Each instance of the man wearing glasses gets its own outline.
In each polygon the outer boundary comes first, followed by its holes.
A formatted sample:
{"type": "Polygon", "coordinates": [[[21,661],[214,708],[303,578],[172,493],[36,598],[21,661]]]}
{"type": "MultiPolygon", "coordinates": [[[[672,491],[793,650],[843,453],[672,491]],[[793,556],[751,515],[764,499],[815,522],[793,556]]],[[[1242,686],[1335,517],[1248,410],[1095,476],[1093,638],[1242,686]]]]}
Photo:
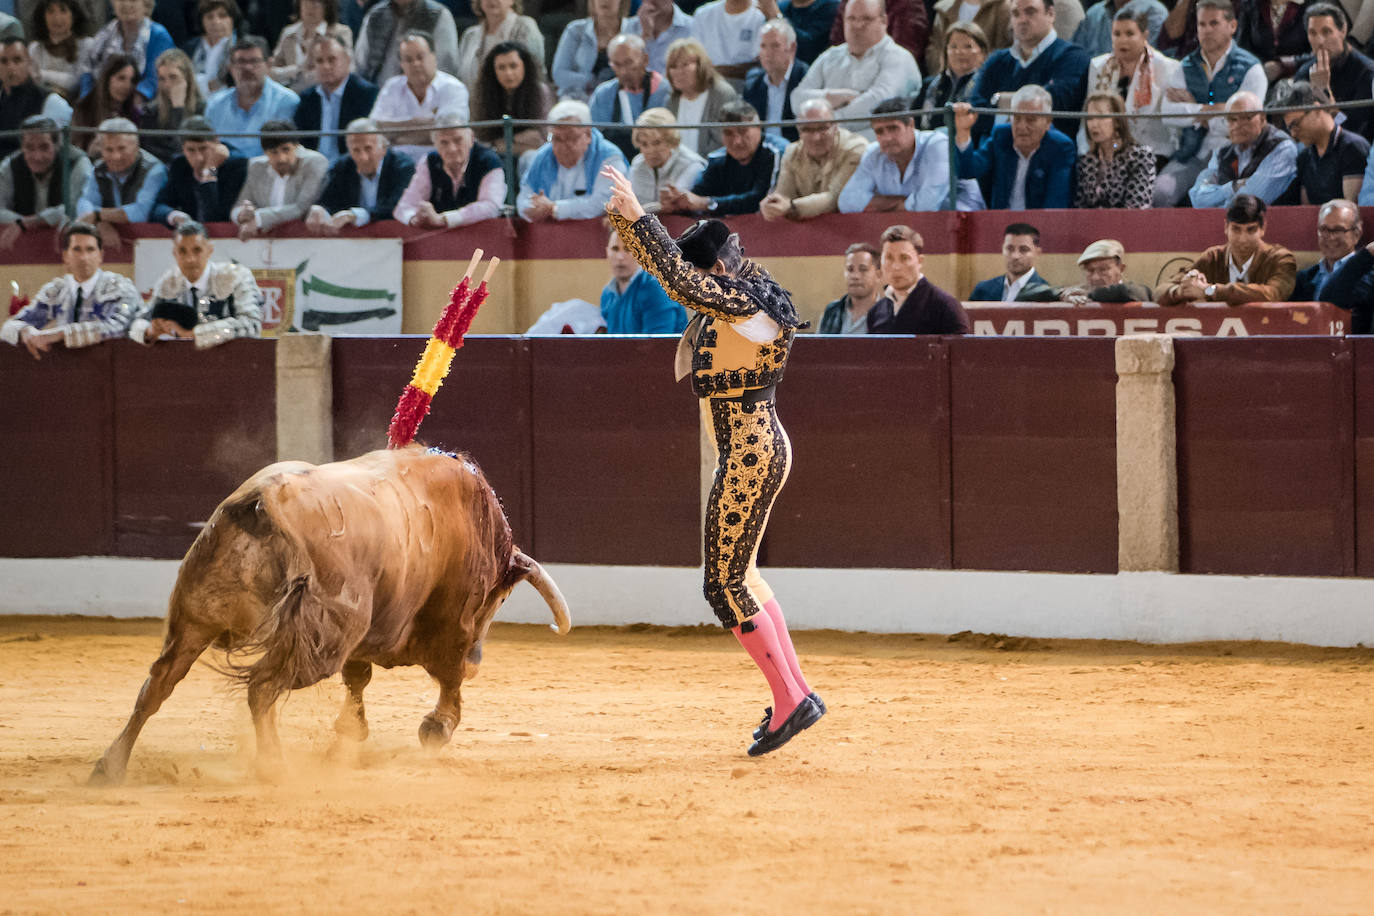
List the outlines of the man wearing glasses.
{"type": "Polygon", "coordinates": [[[267,76],[268,49],[265,41],[255,36],[247,36],[239,40],[230,51],[230,70],[236,84],[213,93],[206,105],[205,116],[217,133],[233,150],[246,158],[262,155],[263,150],[258,132],[269,121],[279,120],[292,121],[300,100],[296,93],[267,76]]]}
{"type": "MultiPolygon", "coordinates": [[[[1319,204],[1339,198],[1355,198],[1359,193],[1370,149],[1370,142],[1335,122],[1332,109],[1314,108],[1304,111],[1289,111],[1282,114],[1285,129],[1300,147],[1296,165],[1302,204],[1319,204]]],[[[1293,84],[1280,98],[1281,107],[1318,106],[1324,102],[1311,84],[1301,82],[1293,84]]]]}
{"type": "Polygon", "coordinates": [[[1298,272],[1292,297],[1293,301],[1322,301],[1327,283],[1337,269],[1351,259],[1358,245],[1363,229],[1358,206],[1349,199],[1336,199],[1326,202],[1318,212],[1317,240],[1321,258],[1315,264],[1298,272]]]}
{"type": "Polygon", "coordinates": [[[1261,111],[1262,101],[1250,92],[1238,92],[1227,102],[1225,115],[1230,142],[1213,152],[1207,167],[1197,178],[1188,195],[1195,208],[1226,207],[1238,193],[1243,191],[1258,197],[1269,204],[1296,202],[1296,195],[1288,193],[1296,177],[1297,145],[1280,130],[1268,123],[1261,111]]]}

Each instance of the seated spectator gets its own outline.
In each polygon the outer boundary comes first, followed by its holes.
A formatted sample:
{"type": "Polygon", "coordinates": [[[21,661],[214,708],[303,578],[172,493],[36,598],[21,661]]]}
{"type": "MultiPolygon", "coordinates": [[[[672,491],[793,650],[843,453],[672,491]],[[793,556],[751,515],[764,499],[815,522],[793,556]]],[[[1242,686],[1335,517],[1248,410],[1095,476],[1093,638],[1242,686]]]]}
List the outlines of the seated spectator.
{"type": "MultiPolygon", "coordinates": [[[[887,21],[886,30],[897,45],[908,51],[919,64],[926,54],[929,34],[929,11],[924,0],[884,0],[884,11],[887,21]]],[[[839,12],[832,22],[829,42],[832,46],[842,44],[846,39],[843,28],[843,20],[848,0],[841,0],[839,12]]]]}
{"type": "MultiPolygon", "coordinates": [[[[1369,140],[1336,124],[1332,109],[1316,108],[1308,111],[1290,111],[1282,114],[1284,128],[1300,147],[1296,162],[1297,178],[1303,204],[1325,204],[1328,200],[1358,197],[1370,150],[1369,140]]],[[[1281,107],[1318,106],[1324,101],[1308,83],[1296,82],[1281,97],[1281,107]]]]}
{"type": "Polygon", "coordinates": [[[25,38],[25,30],[22,22],[6,13],[0,11],[0,38],[16,38],[22,42],[25,38]]]}
{"type": "Polygon", "coordinates": [[[765,16],[752,0],[712,0],[697,8],[693,14],[692,35],[701,43],[717,72],[737,89],[741,88],[743,79],[758,61],[758,47],[765,16]]]}
{"type": "Polygon", "coordinates": [[[885,297],[872,307],[874,312],[891,314],[889,319],[874,321],[871,334],[925,334],[958,335],[970,333],[971,323],[966,311],[957,299],[934,285],[923,274],[923,238],[913,229],[905,224],[887,227],[881,237],[881,272],[887,287],[885,297]]]}
{"type": "Polygon", "coordinates": [[[92,41],[90,37],[92,27],[83,7],[72,0],[39,0],[32,17],[32,40],[28,48],[37,82],[71,102],[77,98],[80,73],[80,58],[92,41]]]}
{"type": "Polygon", "coordinates": [[[62,259],[68,273],[45,284],[31,303],[0,325],[0,341],[17,346],[22,344],[36,360],[59,342],[68,349],[88,346],[124,336],[137,308],[142,305],[142,298],[132,282],[121,274],[102,270],[103,246],[101,236],[93,225],[73,221],[61,231],[62,259]]]}
{"type": "MultiPolygon", "coordinates": [[[[796,119],[789,95],[800,83],[808,69],[808,64],[796,59],[796,36],[792,26],[783,19],[772,19],[762,27],[759,50],[760,65],[750,70],[744,80],[742,98],[758,111],[763,121],[788,121],[796,119]]],[[[800,137],[795,126],[770,126],[765,128],[765,133],[795,142],[800,137]]]]}
{"type": "Polygon", "coordinates": [[[623,0],[589,0],[586,9],[588,15],[569,24],[560,35],[552,64],[552,74],[558,97],[586,102],[596,87],[615,76],[609,65],[608,50],[609,44],[621,31],[623,0]]]}
{"type": "Polygon", "coordinates": [[[638,35],[644,40],[649,56],[649,69],[668,75],[669,53],[672,45],[681,40],[692,38],[692,17],[679,8],[670,0],[641,0],[637,15],[623,19],[621,33],[638,35]]]}
{"type": "Polygon", "coordinates": [[[724,127],[724,147],[707,156],[707,166],[689,192],[671,185],[660,199],[661,211],[669,213],[704,213],[714,216],[757,212],[762,201],[775,182],[785,145],[777,138],[765,137],[758,123],[758,113],[746,102],[736,101],[724,106],[720,119],[736,126],[724,127]]]}
{"type": "Polygon", "coordinates": [[[230,49],[237,43],[243,17],[235,0],[199,0],[196,7],[202,34],[188,42],[183,50],[189,56],[195,81],[202,94],[207,96],[228,85],[230,49]]]}
{"type": "Polygon", "coordinates": [[[454,73],[466,86],[470,93],[475,92],[478,74],[482,63],[495,45],[507,42],[518,42],[526,47],[534,59],[542,63],[545,59],[543,35],[534,19],[522,14],[521,0],[471,0],[471,7],[478,23],[464,30],[458,44],[458,65],[454,73]]]}
{"type": "Polygon", "coordinates": [[[83,187],[92,170],[90,160],[74,147],[61,145],[59,124],[48,118],[36,114],[21,123],[20,148],[0,161],[0,241],[0,249],[9,249],[21,232],[59,226],[66,219],[64,187],[58,157],[64,150],[67,157],[65,172],[70,187],[83,187]]]}
{"type": "Polygon", "coordinates": [[[193,116],[182,123],[181,153],[172,159],[168,168],[168,180],[158,195],[153,213],[154,221],[175,228],[188,220],[202,223],[231,221],[231,212],[238,199],[247,175],[248,160],[235,154],[217,138],[210,123],[201,116],[193,116]]]}
{"type": "MultiPolygon", "coordinates": [[[[409,32],[419,32],[430,36],[430,44],[438,60],[438,68],[451,76],[459,73],[458,35],[453,14],[448,8],[434,0],[383,0],[369,7],[356,33],[353,51],[353,70],[363,79],[377,86],[401,73],[399,43],[409,32]]],[[[482,59],[477,56],[473,66],[482,59]]]]}
{"type": "Polygon", "coordinates": [[[706,160],[693,151],[681,145],[679,132],[676,128],[676,120],[666,108],[651,108],[640,115],[632,132],[632,140],[638,152],[631,163],[628,175],[636,196],[647,212],[658,212],[661,196],[670,188],[688,188],[694,185],[706,165],[706,160]]]}
{"type": "Polygon", "coordinates": [[[824,100],[813,100],[804,104],[800,115],[801,139],[790,144],[783,155],[777,183],[760,204],[760,214],[768,221],[783,218],[802,220],[838,211],[839,196],[856,170],[868,146],[863,138],[828,121],[834,113],[824,100]]]}
{"type": "MultiPolygon", "coordinates": [[[[1016,93],[1025,85],[1039,86],[1049,95],[1050,103],[1046,110],[1075,111],[1082,109],[1090,57],[1085,50],[1055,35],[1056,7],[1054,0],[1011,0],[1011,21],[1014,40],[1010,47],[994,52],[981,69],[968,102],[975,107],[992,107],[1011,110],[1016,93]]],[[[1078,130],[1075,119],[1064,119],[1055,125],[1061,133],[1071,136],[1078,130]]]]}
{"type": "MultiPolygon", "coordinates": [[[[1122,98],[1125,112],[1133,114],[1157,114],[1161,112],[1165,97],[1164,86],[1176,76],[1180,64],[1149,45],[1148,20],[1143,9],[1131,1],[1117,14],[1111,25],[1111,51],[1090,60],[1087,85],[1090,95],[1105,92],[1114,93],[1122,98]]],[[[1151,150],[1159,167],[1172,155],[1177,145],[1176,131],[1158,118],[1134,118],[1129,121],[1130,131],[1141,145],[1151,150]]],[[[1088,137],[1081,123],[1077,133],[1079,153],[1088,152],[1088,137]]]]}
{"type": "Polygon", "coordinates": [[[126,118],[112,118],[99,125],[97,136],[101,156],[84,184],[76,207],[77,218],[97,225],[104,245],[117,249],[123,245],[114,225],[150,221],[154,204],[167,179],[167,167],[150,153],[139,147],[136,125],[126,118]]]}
{"type": "Polygon", "coordinates": [[[439,111],[462,113],[466,117],[469,111],[469,95],[467,87],[454,76],[437,70],[437,60],[427,37],[419,33],[409,33],[401,42],[400,51],[402,74],[391,78],[380,89],[370,116],[388,134],[390,141],[397,150],[416,161],[424,158],[433,149],[429,145],[429,135],[439,111]]]}
{"type": "Polygon", "coordinates": [[[1237,42],[1263,62],[1266,76],[1270,82],[1294,75],[1301,58],[1309,53],[1304,24],[1303,10],[1306,0],[1251,0],[1237,5],[1238,21],[1237,42]]]}
{"type": "Polygon", "coordinates": [[[1198,48],[1186,56],[1164,87],[1163,112],[1179,116],[1164,122],[1181,130],[1175,154],[1157,176],[1154,208],[1172,207],[1181,202],[1207,165],[1212,154],[1228,142],[1227,122],[1223,115],[1226,103],[1236,92],[1245,91],[1255,98],[1264,98],[1268,83],[1258,59],[1232,42],[1236,27],[1235,11],[1229,0],[1196,0],[1198,48]]]}
{"type": "MultiPolygon", "coordinates": [[[[0,131],[13,131],[25,120],[34,116],[44,116],[62,125],[71,121],[72,109],[61,96],[37,84],[33,79],[27,50],[22,39],[12,38],[0,40],[0,131]]],[[[7,155],[19,147],[18,137],[13,134],[0,135],[0,156],[7,155]]]]}
{"type": "Polygon", "coordinates": [[[161,276],[153,286],[152,301],[142,307],[129,327],[128,336],[142,345],[152,344],[163,338],[193,339],[197,350],[215,347],[236,338],[257,338],[261,336],[264,298],[250,269],[231,261],[211,262],[214,247],[204,226],[197,221],[185,221],[173,233],[173,253],[176,265],[161,276]]]}
{"type": "MultiPolygon", "coordinates": [[[[776,3],[778,13],[791,24],[797,36],[797,58],[810,66],[831,44],[829,33],[838,16],[839,0],[773,0],[760,0],[760,7],[770,20],[776,18],[770,7],[772,3],[776,3]]],[[[989,2],[1001,2],[1001,0],[989,0],[989,2]]]]}
{"type": "Polygon", "coordinates": [[[394,218],[403,224],[423,228],[450,228],[499,217],[507,195],[507,182],[500,157],[490,149],[477,142],[460,114],[441,112],[430,139],[436,149],[416,164],[414,174],[394,212],[394,218]]]}
{"type": "MultiPolygon", "coordinates": [[[[1374,61],[1351,46],[1348,37],[1348,18],[1340,6],[1329,1],[1308,4],[1304,13],[1308,41],[1313,53],[1311,59],[1298,68],[1295,79],[1309,82],[1325,101],[1337,102],[1368,101],[1374,93],[1374,61]]],[[[1374,139],[1374,108],[1344,108],[1343,127],[1368,139],[1374,139]]]]}
{"type": "Polygon", "coordinates": [[[603,83],[593,92],[589,105],[593,122],[625,124],[629,126],[621,129],[607,129],[603,131],[605,138],[616,145],[629,161],[636,153],[631,139],[632,126],[643,111],[662,106],[668,98],[669,86],[660,74],[648,69],[648,55],[641,37],[633,35],[620,35],[610,43],[607,55],[616,77],[603,83]]]}
{"type": "Polygon", "coordinates": [[[1080,0],[1057,0],[1055,8],[1055,15],[1054,30],[1057,36],[1065,41],[1072,42],[1074,34],[1084,18],[1084,6],[1080,0]]]}
{"type": "Polygon", "coordinates": [[[1272,302],[1287,301],[1295,286],[1296,264],[1293,254],[1281,246],[1263,242],[1266,203],[1254,194],[1235,194],[1225,213],[1226,244],[1209,248],[1188,268],[1177,276],[1175,282],[1160,292],[1158,300],[1161,306],[1181,305],[1197,301],[1220,302],[1236,305],[1252,302],[1272,302]]]}
{"type": "Polygon", "coordinates": [[[351,57],[353,41],[353,33],[349,26],[339,22],[339,0],[296,0],[296,20],[282,31],[273,54],[269,61],[269,74],[271,78],[302,96],[316,83],[316,73],[311,60],[311,52],[321,38],[329,36],[351,57]]]}
{"type": "Polygon", "coordinates": [[[854,243],[846,249],[844,267],[846,294],[825,306],[817,333],[833,335],[859,335],[872,333],[870,326],[873,307],[879,299],[880,286],[880,251],[869,243],[854,243]]]}
{"type": "Polygon", "coordinates": [[[1256,97],[1242,91],[1233,95],[1226,104],[1228,130],[1231,142],[1213,153],[1208,168],[1199,175],[1188,195],[1194,207],[1227,207],[1235,195],[1243,190],[1264,200],[1266,204],[1287,202],[1296,198],[1296,191],[1290,195],[1296,176],[1297,145],[1280,130],[1269,123],[1260,109],[1263,103],[1256,97]]]}
{"type": "Polygon", "coordinates": [[[260,155],[263,151],[259,134],[270,121],[290,121],[299,105],[299,96],[267,76],[267,43],[257,36],[244,36],[231,49],[231,73],[236,85],[215,92],[207,102],[205,115],[220,136],[226,138],[231,146],[242,155],[249,157],[260,155]]]}
{"type": "Polygon", "coordinates": [[[302,136],[302,145],[320,152],[332,163],[343,155],[344,142],[342,132],[348,124],[357,119],[369,116],[376,101],[378,88],[350,70],[352,60],[344,43],[336,35],[328,35],[317,40],[313,48],[314,84],[302,95],[293,120],[302,136]]]}
{"type": "Polygon", "coordinates": [[[1020,210],[1066,208],[1070,206],[1072,181],[1076,158],[1074,141],[1050,125],[1050,94],[1039,86],[1027,85],[1017,90],[1012,99],[1011,125],[997,125],[978,147],[972,146],[970,133],[977,120],[964,102],[955,106],[959,174],[961,178],[982,178],[991,173],[991,208],[1020,210]]]}
{"type": "Polygon", "coordinates": [[[1011,42],[1010,5],[1002,0],[980,0],[976,4],[965,0],[939,0],[934,7],[931,33],[925,56],[925,71],[928,77],[950,70],[948,55],[949,34],[958,23],[975,26],[984,38],[982,43],[984,59],[993,51],[1008,47],[1011,42]]]}
{"type": "Polygon", "coordinates": [[[1041,254],[1040,233],[1035,227],[1025,223],[1013,223],[1004,229],[1004,241],[1002,251],[1006,270],[1004,275],[982,281],[975,286],[968,301],[998,301],[1007,302],[1041,300],[1049,285],[1035,268],[1041,254]]]}
{"type": "MultiPolygon", "coordinates": [[[[792,96],[793,110],[799,110],[804,102],[814,98],[822,98],[830,104],[838,117],[866,120],[880,101],[895,97],[908,97],[920,86],[920,72],[910,52],[898,45],[886,31],[887,18],[882,0],[853,0],[846,8],[844,16],[845,43],[828,49],[818,57],[792,96]]],[[[871,140],[871,129],[866,125],[850,127],[871,140]]]]}
{"type": "MultiPolygon", "coordinates": [[[[1367,335],[1374,331],[1374,242],[1367,246],[1359,247],[1333,271],[1320,291],[1320,298],[1351,312],[1348,334],[1367,335]]],[[[1294,301],[1300,301],[1295,292],[1294,301]]]]}
{"type": "Polygon", "coordinates": [[[667,74],[672,91],[665,106],[677,118],[682,145],[705,157],[722,145],[721,131],[718,127],[697,128],[700,123],[721,122],[721,110],[725,105],[738,99],[738,94],[730,84],[716,73],[703,47],[693,38],[675,41],[667,53],[668,65],[667,74]]]}
{"type": "Polygon", "coordinates": [[[1322,301],[1325,297],[1325,288],[1336,270],[1353,257],[1358,247],[1363,229],[1360,213],[1356,204],[1349,199],[1334,199],[1323,204],[1318,212],[1317,231],[1317,246],[1321,256],[1317,263],[1297,272],[1292,301],[1322,301]]]}
{"type": "Polygon", "coordinates": [[[120,116],[136,123],[143,118],[143,101],[135,90],[137,71],[133,58],[117,54],[106,57],[94,88],[79,100],[72,112],[72,142],[94,157],[98,156],[96,129],[103,121],[120,116]]]}
{"type": "MultiPolygon", "coordinates": [[[[479,75],[473,109],[473,121],[498,121],[506,114],[515,119],[543,120],[554,103],[553,94],[544,81],[542,65],[518,42],[504,42],[491,49],[479,75]]],[[[547,140],[547,129],[528,125],[513,131],[513,151],[517,157],[537,149],[547,140]]],[[[506,151],[504,128],[498,126],[475,129],[478,140],[500,153],[506,151]]]]}
{"type": "Polygon", "coordinates": [[[641,268],[635,258],[625,247],[617,231],[612,228],[609,233],[606,254],[611,276],[600,296],[600,309],[606,324],[606,332],[612,334],[681,334],[687,326],[688,318],[684,307],[670,299],[657,279],[641,268]]]}
{"type": "Polygon", "coordinates": [[[232,220],[239,225],[239,238],[246,240],[267,232],[286,222],[303,219],[320,194],[329,164],[323,155],[300,145],[289,121],[279,120],[263,124],[262,135],[263,155],[254,157],[249,163],[239,202],[231,213],[232,220]]]}
{"type": "Polygon", "coordinates": [[[81,57],[78,97],[86,95],[96,83],[96,79],[108,57],[115,54],[127,55],[134,60],[139,77],[135,89],[147,101],[156,96],[156,62],[164,52],[176,46],[166,28],[150,18],[154,5],[152,0],[111,0],[114,17],[98,30],[81,57]]]}
{"type": "Polygon", "coordinates": [[[913,109],[934,112],[918,118],[917,127],[922,130],[942,129],[945,125],[944,108],[948,104],[967,101],[972,90],[977,73],[986,60],[989,50],[988,40],[979,27],[971,22],[955,22],[944,33],[945,46],[940,56],[945,66],[940,70],[931,71],[918,92],[912,105],[913,109]]]}
{"type": "MultiPolygon", "coordinates": [[[[948,208],[950,175],[947,137],[943,131],[916,131],[913,117],[902,114],[907,108],[906,100],[895,98],[880,103],[873,111],[872,131],[878,139],[868,144],[857,168],[840,193],[837,203],[840,212],[883,211],[931,211],[948,208]]],[[[982,200],[974,186],[960,183],[958,203],[961,209],[982,209],[982,200]]]]}
{"type": "Polygon", "coordinates": [[[205,102],[191,68],[191,61],[184,51],[174,48],[164,53],[158,62],[158,91],[156,97],[143,109],[139,123],[141,145],[164,162],[168,162],[178,153],[179,137],[175,135],[164,136],[152,134],[147,131],[180,131],[186,118],[203,115],[205,102]]]}
{"type": "Polygon", "coordinates": [[[347,127],[347,154],[331,166],[318,202],[310,208],[306,222],[312,234],[337,235],[340,229],[350,226],[361,227],[373,222],[391,220],[403,193],[412,181],[416,166],[408,157],[390,148],[385,136],[379,133],[376,123],[368,119],[357,119],[347,127]]]}
{"type": "Polygon", "coordinates": [[[1150,302],[1154,295],[1149,287],[1125,280],[1124,247],[1117,240],[1105,239],[1091,243],[1078,258],[1077,263],[1082,272],[1083,281],[1080,285],[1062,288],[1058,291],[1058,299],[1078,305],[1084,305],[1092,302],[1109,303],[1150,302]]]}
{"type": "Polygon", "coordinates": [[[1088,8],[1074,33],[1072,41],[1084,49],[1090,57],[1109,53],[1113,48],[1112,34],[1115,20],[1124,13],[1133,21],[1143,21],[1143,41],[1153,45],[1157,40],[1169,11],[1159,0],[1098,0],[1088,8]]]}
{"type": "MultiPolygon", "coordinates": [[[[1123,118],[1084,118],[1084,122],[1090,150],[1078,157],[1076,175],[1075,208],[1102,208],[1146,209],[1151,206],[1156,175],[1155,157],[1150,149],[1135,142],[1130,122],[1123,118]]],[[[1098,114],[1125,113],[1125,107],[1120,96],[1109,91],[1092,93],[1085,104],[1085,111],[1098,114]]]]}

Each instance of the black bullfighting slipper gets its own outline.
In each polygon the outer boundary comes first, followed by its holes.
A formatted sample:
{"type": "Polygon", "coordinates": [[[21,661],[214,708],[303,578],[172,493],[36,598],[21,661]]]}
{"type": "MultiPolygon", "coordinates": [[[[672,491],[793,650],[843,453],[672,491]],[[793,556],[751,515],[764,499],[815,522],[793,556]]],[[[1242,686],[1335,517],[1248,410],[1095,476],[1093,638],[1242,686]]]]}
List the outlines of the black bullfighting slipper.
{"type": "Polygon", "coordinates": [[[747,750],[748,755],[752,757],[768,753],[781,747],[801,731],[813,725],[824,714],[808,695],[793,711],[782,725],[774,731],[767,732],[760,738],[752,743],[747,750]]]}
{"type": "MultiPolygon", "coordinates": [[[[754,740],[760,739],[767,731],[771,721],[772,711],[772,707],[765,707],[765,713],[759,726],[751,733],[754,740]]],[[[826,714],[827,708],[823,700],[814,691],[809,694],[809,698],[815,703],[819,710],[821,715],[826,714]]]]}

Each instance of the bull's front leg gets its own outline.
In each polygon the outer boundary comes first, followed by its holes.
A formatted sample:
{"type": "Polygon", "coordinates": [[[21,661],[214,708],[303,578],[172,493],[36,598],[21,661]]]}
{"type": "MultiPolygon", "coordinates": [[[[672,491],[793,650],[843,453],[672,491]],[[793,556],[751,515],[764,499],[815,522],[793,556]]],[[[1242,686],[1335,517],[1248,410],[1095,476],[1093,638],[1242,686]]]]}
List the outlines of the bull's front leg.
{"type": "Polygon", "coordinates": [[[276,702],[280,694],[271,688],[250,683],[248,690],[248,701],[255,730],[257,747],[256,770],[259,778],[267,782],[280,782],[284,775],[285,767],[276,722],[276,702]]]}
{"type": "Polygon", "coordinates": [[[343,706],[335,725],[336,732],[346,738],[358,741],[366,740],[369,730],[362,693],[372,677],[372,664],[364,660],[350,660],[343,666],[342,675],[347,691],[343,706]]]}
{"type": "Polygon", "coordinates": [[[440,671],[432,668],[425,668],[439,682],[440,692],[435,709],[423,719],[419,731],[419,737],[422,745],[431,750],[438,750],[450,741],[454,730],[460,720],[461,701],[460,690],[463,673],[463,662],[461,656],[456,667],[440,671]]]}

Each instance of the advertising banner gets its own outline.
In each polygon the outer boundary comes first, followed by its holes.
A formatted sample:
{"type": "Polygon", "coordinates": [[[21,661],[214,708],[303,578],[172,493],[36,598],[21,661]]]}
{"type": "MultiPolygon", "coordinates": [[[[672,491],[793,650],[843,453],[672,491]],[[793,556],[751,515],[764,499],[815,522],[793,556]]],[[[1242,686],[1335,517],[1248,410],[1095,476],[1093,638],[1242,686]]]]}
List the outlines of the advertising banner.
{"type": "Polygon", "coordinates": [[[1183,336],[1239,337],[1260,336],[1344,336],[1348,328],[1350,312],[1326,303],[1259,303],[1237,306],[1211,304],[1174,307],[1163,307],[1146,304],[1098,304],[1083,306],[1025,303],[996,304],[972,302],[964,304],[973,325],[974,336],[1097,336],[1113,337],[1139,333],[1165,333],[1183,336]]]}

